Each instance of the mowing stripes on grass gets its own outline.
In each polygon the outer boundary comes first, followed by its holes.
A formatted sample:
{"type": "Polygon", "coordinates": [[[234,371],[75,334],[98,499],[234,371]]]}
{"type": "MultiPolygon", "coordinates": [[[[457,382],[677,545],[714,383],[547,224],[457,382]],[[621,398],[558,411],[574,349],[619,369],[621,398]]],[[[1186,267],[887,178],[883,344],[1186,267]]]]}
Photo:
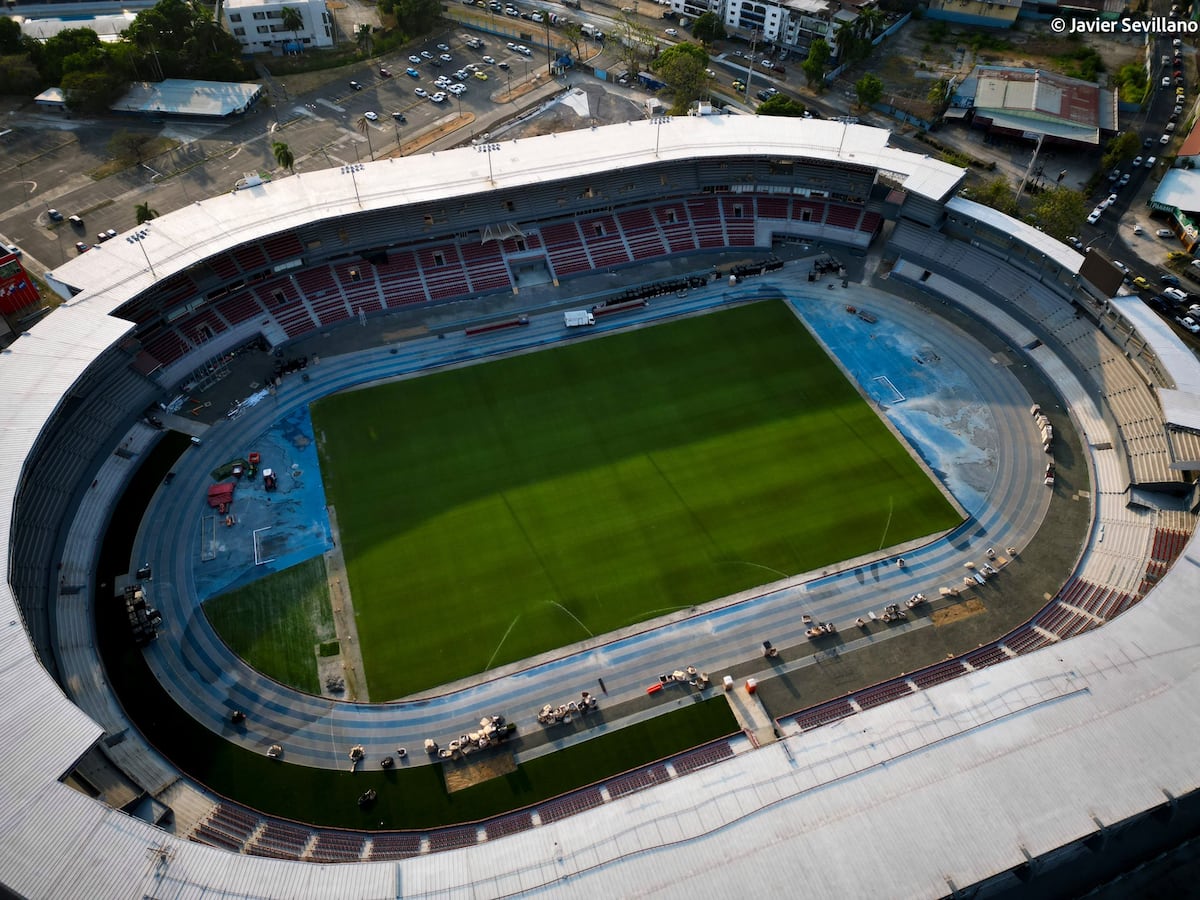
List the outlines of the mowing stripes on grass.
{"type": "Polygon", "coordinates": [[[664,609],[683,608],[875,549],[882,521],[895,543],[956,525],[956,512],[782,302],[763,303],[323,399],[312,409],[327,492],[336,508],[372,698],[400,697],[647,618],[664,609]]]}
{"type": "MultiPolygon", "coordinates": [[[[322,643],[321,655],[326,655],[326,643],[335,636],[323,557],[318,557],[208,600],[202,607],[214,629],[231,648],[257,670],[282,683],[310,693],[320,693],[315,646],[322,643]]],[[[335,640],[331,652],[338,652],[335,640]]]]}

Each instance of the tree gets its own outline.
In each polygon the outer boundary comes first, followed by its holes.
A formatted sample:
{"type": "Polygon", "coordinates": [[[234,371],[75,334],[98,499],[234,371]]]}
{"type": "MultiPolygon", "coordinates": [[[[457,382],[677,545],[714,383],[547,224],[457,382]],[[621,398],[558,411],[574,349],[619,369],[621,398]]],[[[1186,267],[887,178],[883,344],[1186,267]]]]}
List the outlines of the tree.
{"type": "Polygon", "coordinates": [[[944,110],[950,99],[949,92],[949,84],[948,80],[944,78],[940,78],[932,84],[927,94],[927,102],[940,113],[944,110]]]}
{"type": "Polygon", "coordinates": [[[284,6],[280,11],[280,18],[281,24],[284,29],[293,33],[294,44],[299,44],[298,32],[305,27],[303,14],[296,8],[284,6]]]}
{"type": "Polygon", "coordinates": [[[109,141],[107,147],[109,153],[116,158],[141,163],[149,146],[155,138],[150,134],[145,132],[133,132],[126,130],[120,130],[109,141]]]}
{"type": "Polygon", "coordinates": [[[757,107],[756,114],[762,116],[803,117],[806,108],[804,104],[782,94],[775,94],[757,107]]]}
{"type": "Polygon", "coordinates": [[[24,52],[21,27],[13,18],[0,18],[0,55],[16,55],[24,52]]]}
{"type": "Polygon", "coordinates": [[[1030,218],[1048,234],[1063,241],[1068,236],[1078,234],[1087,214],[1087,210],[1082,193],[1070,188],[1056,187],[1041,191],[1033,197],[1030,218]]]}
{"type": "Polygon", "coordinates": [[[103,114],[108,112],[112,106],[127,89],[128,83],[115,73],[105,72],[72,71],[65,74],[60,81],[69,108],[75,111],[91,114],[103,114]]]}
{"type": "Polygon", "coordinates": [[[441,8],[439,0],[395,0],[393,11],[395,17],[400,26],[406,33],[415,34],[421,34],[430,30],[440,14],[441,8]]]}
{"type": "Polygon", "coordinates": [[[685,112],[688,106],[706,93],[708,82],[707,68],[709,60],[708,54],[698,45],[688,41],[671,46],[660,54],[653,67],[655,72],[667,86],[675,100],[673,110],[679,113],[685,112]]]}
{"type": "Polygon", "coordinates": [[[135,213],[137,224],[140,225],[159,216],[159,212],[149,206],[149,202],[145,202],[135,206],[135,213]]]}
{"type": "Polygon", "coordinates": [[[692,35],[704,45],[710,45],[716,41],[726,39],[727,33],[721,20],[714,12],[706,12],[697,17],[692,28],[692,35]]]}
{"type": "Polygon", "coordinates": [[[1138,132],[1128,131],[1116,136],[1109,141],[1101,160],[1101,171],[1117,167],[1135,157],[1138,153],[1141,145],[1138,132]]]}
{"type": "Polygon", "coordinates": [[[1014,188],[1005,177],[999,176],[986,182],[981,187],[970,189],[970,199],[998,210],[1009,215],[1015,214],[1017,210],[1014,188]]]}
{"type": "Polygon", "coordinates": [[[273,142],[272,147],[272,151],[277,164],[282,168],[294,173],[294,155],[287,143],[282,142],[273,142]]]}
{"type": "Polygon", "coordinates": [[[580,24],[575,22],[570,22],[561,28],[561,34],[563,38],[571,44],[574,50],[574,60],[578,61],[582,59],[581,49],[581,45],[583,34],[580,24]]]}
{"type": "Polygon", "coordinates": [[[365,116],[360,116],[356,121],[355,125],[358,131],[367,137],[368,145],[370,154],[372,161],[374,158],[373,153],[373,149],[370,138],[370,125],[365,116]]]}
{"type": "Polygon", "coordinates": [[[355,33],[357,48],[364,54],[369,54],[373,43],[371,24],[365,23],[360,23],[357,27],[355,33]]]}
{"type": "Polygon", "coordinates": [[[62,31],[43,42],[32,42],[28,45],[31,58],[45,82],[49,84],[61,84],[64,72],[64,61],[69,57],[87,54],[91,51],[102,50],[102,45],[96,32],[86,28],[75,28],[62,31]]]}
{"type": "Polygon", "coordinates": [[[855,90],[858,103],[861,107],[869,107],[879,102],[883,95],[884,89],[884,82],[877,76],[872,73],[865,73],[855,84],[855,90]]]}
{"type": "Polygon", "coordinates": [[[831,51],[827,42],[822,38],[816,38],[810,45],[808,54],[802,66],[807,81],[810,87],[820,84],[823,80],[826,67],[831,55],[831,51]]]}

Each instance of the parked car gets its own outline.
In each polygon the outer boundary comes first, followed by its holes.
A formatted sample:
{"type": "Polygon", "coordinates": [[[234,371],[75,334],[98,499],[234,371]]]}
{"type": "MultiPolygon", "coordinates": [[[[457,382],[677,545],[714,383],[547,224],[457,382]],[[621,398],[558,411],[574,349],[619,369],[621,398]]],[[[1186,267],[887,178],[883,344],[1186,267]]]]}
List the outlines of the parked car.
{"type": "Polygon", "coordinates": [[[82,254],[86,252],[90,249],[88,245],[81,241],[76,241],[74,245],[78,253],[82,254]]]}
{"type": "Polygon", "coordinates": [[[1162,87],[1171,87],[1171,78],[1168,76],[1163,76],[1161,83],[1162,87]]]}
{"type": "Polygon", "coordinates": [[[97,238],[101,243],[117,237],[117,231],[111,228],[98,233],[97,238]]]}
{"type": "Polygon", "coordinates": [[[1146,168],[1151,168],[1155,165],[1157,161],[1157,157],[1151,156],[1147,158],[1145,164],[1146,168]]]}
{"type": "Polygon", "coordinates": [[[1087,218],[1088,224],[1096,225],[1104,211],[1098,207],[1092,211],[1087,218]]]}
{"type": "Polygon", "coordinates": [[[1159,281],[1163,284],[1171,285],[1179,288],[1181,282],[1178,277],[1172,274],[1164,274],[1159,276],[1159,281]]]}
{"type": "Polygon", "coordinates": [[[483,81],[488,81],[488,74],[481,72],[474,72],[473,75],[476,79],[483,81]]]}
{"type": "Polygon", "coordinates": [[[407,119],[404,113],[400,112],[393,112],[391,115],[394,120],[399,123],[403,124],[407,124],[407,119]]]}
{"type": "Polygon", "coordinates": [[[1140,290],[1150,290],[1151,286],[1148,280],[1142,276],[1138,276],[1133,279],[1132,284],[1140,290]]]}
{"type": "Polygon", "coordinates": [[[413,78],[419,79],[421,77],[418,70],[410,67],[411,68],[406,69],[406,74],[413,78]]]}
{"type": "Polygon", "coordinates": [[[1076,236],[1067,237],[1067,243],[1074,248],[1081,251],[1084,249],[1084,243],[1076,236]]]}
{"type": "Polygon", "coordinates": [[[451,49],[446,43],[440,43],[435,46],[439,51],[447,52],[451,49]]]}
{"type": "Polygon", "coordinates": [[[1129,173],[1125,173],[1120,179],[1118,183],[1120,186],[1124,186],[1128,184],[1130,180],[1131,176],[1129,173]]]}
{"type": "Polygon", "coordinates": [[[352,90],[359,91],[363,89],[363,85],[353,79],[348,83],[352,90]]]}
{"type": "Polygon", "coordinates": [[[679,33],[677,29],[672,28],[665,29],[665,34],[672,37],[677,37],[679,33]]]}
{"type": "Polygon", "coordinates": [[[1163,294],[1168,297],[1181,303],[1188,300],[1188,294],[1177,287],[1168,287],[1163,290],[1163,294]]]}
{"type": "Polygon", "coordinates": [[[409,55],[408,60],[409,62],[415,65],[419,64],[423,61],[420,55],[409,55]]]}
{"type": "Polygon", "coordinates": [[[1194,334],[1200,333],[1200,325],[1190,316],[1184,316],[1180,317],[1176,317],[1175,321],[1190,332],[1194,334]]]}
{"type": "MultiPolygon", "coordinates": [[[[1169,229],[1165,228],[1161,228],[1156,231],[1156,236],[1162,238],[1169,238],[1173,236],[1173,232],[1169,229]]],[[[1172,276],[1163,276],[1166,277],[1174,277],[1172,276]]]]}
{"type": "Polygon", "coordinates": [[[374,122],[378,121],[378,115],[373,111],[367,111],[363,114],[365,119],[369,121],[374,122]]]}
{"type": "Polygon", "coordinates": [[[510,69],[510,64],[504,61],[500,61],[497,65],[500,69],[506,71],[510,69]]]}
{"type": "Polygon", "coordinates": [[[80,216],[76,215],[72,215],[68,217],[68,222],[74,227],[79,228],[83,228],[84,224],[83,220],[80,216]]]}
{"type": "Polygon", "coordinates": [[[482,57],[482,61],[486,64],[492,65],[496,63],[496,60],[492,57],[486,55],[482,57]]]}
{"type": "Polygon", "coordinates": [[[22,250],[14,244],[3,243],[5,244],[0,244],[0,251],[6,254],[12,254],[18,257],[22,256],[22,250]]]}
{"type": "Polygon", "coordinates": [[[54,222],[61,222],[64,217],[57,209],[51,208],[47,211],[48,217],[54,222]]]}
{"type": "Polygon", "coordinates": [[[1114,267],[1115,267],[1124,274],[1129,274],[1129,268],[1122,262],[1117,260],[1113,260],[1112,263],[1114,267]]]}
{"type": "Polygon", "coordinates": [[[439,57],[441,61],[446,62],[451,62],[453,58],[449,53],[442,53],[439,57]]]}
{"type": "Polygon", "coordinates": [[[466,91],[466,85],[459,83],[455,83],[446,88],[450,93],[458,96],[462,94],[466,91]]]}
{"type": "Polygon", "coordinates": [[[1137,156],[1132,162],[1132,167],[1140,167],[1143,162],[1143,156],[1137,156]]]}
{"type": "Polygon", "coordinates": [[[384,67],[380,67],[379,71],[380,77],[388,78],[392,77],[392,73],[389,68],[384,67]]]}
{"type": "Polygon", "coordinates": [[[414,94],[419,97],[425,98],[429,96],[428,92],[422,87],[419,87],[414,90],[414,94]]]}
{"type": "Polygon", "coordinates": [[[433,59],[433,55],[430,51],[426,50],[420,51],[420,56],[426,60],[433,59]]]}

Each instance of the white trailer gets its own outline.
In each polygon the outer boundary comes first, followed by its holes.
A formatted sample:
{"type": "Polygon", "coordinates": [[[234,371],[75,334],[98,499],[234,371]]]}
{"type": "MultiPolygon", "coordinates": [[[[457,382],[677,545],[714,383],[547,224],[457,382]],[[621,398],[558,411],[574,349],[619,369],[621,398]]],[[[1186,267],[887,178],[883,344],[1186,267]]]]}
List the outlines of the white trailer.
{"type": "Polygon", "coordinates": [[[588,310],[569,310],[564,312],[564,322],[566,327],[590,326],[595,324],[595,319],[593,313],[588,310]]]}

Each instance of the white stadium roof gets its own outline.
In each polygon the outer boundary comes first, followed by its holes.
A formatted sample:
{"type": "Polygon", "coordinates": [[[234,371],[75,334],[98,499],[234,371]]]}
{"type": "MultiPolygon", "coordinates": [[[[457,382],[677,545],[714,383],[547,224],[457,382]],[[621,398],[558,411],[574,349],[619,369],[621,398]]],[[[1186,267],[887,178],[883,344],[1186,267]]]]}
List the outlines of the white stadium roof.
{"type": "Polygon", "coordinates": [[[153,279],[147,267],[147,256],[159,279],[257,236],[309,224],[316,218],[335,218],[367,211],[549,182],[574,175],[642,166],[660,160],[718,159],[733,155],[769,154],[878,168],[901,180],[908,192],[940,202],[961,182],[962,170],[932,158],[888,147],[888,131],[822,120],[805,120],[782,128],[780,118],[714,117],[677,117],[660,126],[644,121],[495,144],[494,150],[464,149],[378,161],[290,176],[268,184],[234,191],[200,202],[148,223],[140,247],[123,235],[69,261],[50,273],[51,283],[84,287],[86,297],[111,309],[150,286],[153,279]]]}
{"type": "MultiPolygon", "coordinates": [[[[1200,770],[1200,619],[1193,614],[1200,564],[1195,539],[1151,594],[1113,624],[858,714],[578,815],[475,847],[398,861],[326,866],[234,855],[178,839],[76,792],[58,781],[100,734],[37,663],[5,577],[0,585],[4,632],[0,639],[0,747],[0,883],[33,897],[480,897],[534,892],[558,896],[731,896],[755,889],[838,897],[943,896],[1196,789],[1200,770]]],[[[222,249],[323,217],[489,190],[488,163],[497,186],[511,186],[641,164],[666,159],[770,152],[860,163],[902,174],[907,190],[941,200],[958,185],[960,169],[886,147],[887,132],[836,123],[714,117],[654,126],[645,122],[509,143],[489,154],[469,149],[303,175],[204,201],[153,221],[140,247],[119,238],[58,268],[54,280],[85,290],[0,354],[6,392],[0,411],[0,491],[10,515],[0,517],[6,540],[22,462],[60,398],[95,356],[121,338],[130,327],[108,313],[152,284],[147,257],[160,279],[222,249]]],[[[1200,363],[1174,352],[1159,354],[1179,385],[1200,385],[1200,363]]],[[[1021,239],[1045,241],[1010,222],[1021,239]]]]}

